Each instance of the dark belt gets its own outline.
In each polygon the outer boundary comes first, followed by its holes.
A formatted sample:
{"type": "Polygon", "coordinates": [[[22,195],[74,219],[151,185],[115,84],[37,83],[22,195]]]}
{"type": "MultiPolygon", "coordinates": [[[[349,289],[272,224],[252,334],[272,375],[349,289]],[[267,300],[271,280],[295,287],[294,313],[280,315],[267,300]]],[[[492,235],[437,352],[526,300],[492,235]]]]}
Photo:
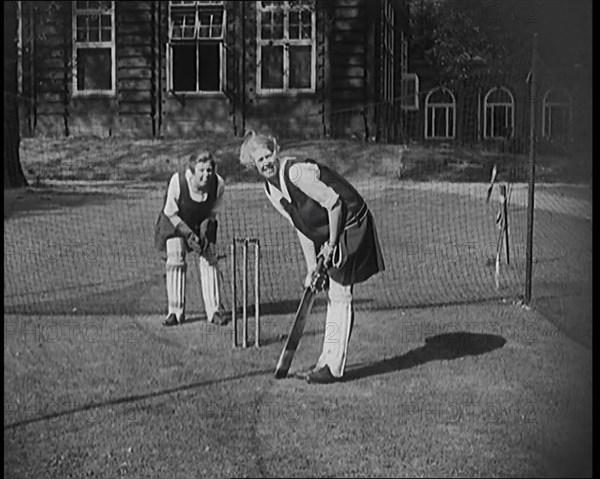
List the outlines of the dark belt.
{"type": "Polygon", "coordinates": [[[344,230],[346,230],[355,226],[359,224],[367,215],[369,211],[369,210],[366,203],[363,203],[363,204],[356,214],[346,223],[344,230]]]}

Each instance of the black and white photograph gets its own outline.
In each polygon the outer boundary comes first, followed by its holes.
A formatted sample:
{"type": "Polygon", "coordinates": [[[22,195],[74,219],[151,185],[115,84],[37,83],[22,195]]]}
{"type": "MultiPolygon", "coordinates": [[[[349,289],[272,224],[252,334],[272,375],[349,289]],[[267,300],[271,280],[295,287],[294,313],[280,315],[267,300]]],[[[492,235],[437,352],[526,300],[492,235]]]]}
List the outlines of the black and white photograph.
{"type": "Polygon", "coordinates": [[[592,0],[484,0],[54,1],[4,1],[4,478],[86,478],[177,479],[251,477],[592,477],[592,97],[592,0]]]}

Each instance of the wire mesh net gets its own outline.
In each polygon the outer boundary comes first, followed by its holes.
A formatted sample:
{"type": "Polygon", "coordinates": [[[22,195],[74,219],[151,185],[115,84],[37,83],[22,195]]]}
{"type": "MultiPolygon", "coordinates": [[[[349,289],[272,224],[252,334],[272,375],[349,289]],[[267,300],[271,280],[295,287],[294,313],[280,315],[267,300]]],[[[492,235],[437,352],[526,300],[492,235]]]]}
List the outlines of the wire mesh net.
{"type": "MultiPolygon", "coordinates": [[[[520,65],[499,78],[471,77],[462,82],[431,86],[419,93],[419,110],[406,110],[402,101],[331,112],[329,139],[300,141],[275,118],[271,119],[272,129],[285,153],[314,158],[342,172],[365,198],[374,217],[386,265],[385,271],[353,290],[357,309],[404,308],[522,297],[525,285],[526,257],[529,102],[527,78],[520,65]],[[498,174],[488,202],[487,197],[494,165],[498,174]],[[499,186],[506,186],[505,204],[499,186]]],[[[166,312],[165,261],[153,248],[153,232],[168,178],[198,142],[187,143],[188,152],[182,152],[181,141],[156,140],[136,143],[146,154],[117,139],[81,139],[88,147],[76,150],[77,140],[32,139],[23,140],[21,159],[32,188],[5,192],[5,313],[18,314],[162,314],[166,312]],[[172,159],[156,167],[156,156],[172,159]]],[[[294,311],[300,298],[306,267],[295,231],[269,203],[257,175],[243,170],[235,161],[242,139],[232,138],[220,148],[219,167],[226,179],[225,201],[220,215],[216,252],[220,261],[222,302],[227,311],[231,308],[231,260],[228,250],[233,237],[260,239],[260,303],[262,314],[294,311]]],[[[557,184],[551,167],[539,170],[541,179],[536,190],[533,256],[534,298],[555,298],[566,291],[580,292],[591,280],[591,205],[588,186],[557,184]]],[[[187,316],[203,312],[199,275],[194,255],[188,256],[187,316]]],[[[237,286],[237,305],[241,304],[241,286],[237,286]]],[[[248,290],[253,291],[253,275],[250,271],[248,290]]],[[[243,274],[240,261],[237,278],[243,274]]]]}

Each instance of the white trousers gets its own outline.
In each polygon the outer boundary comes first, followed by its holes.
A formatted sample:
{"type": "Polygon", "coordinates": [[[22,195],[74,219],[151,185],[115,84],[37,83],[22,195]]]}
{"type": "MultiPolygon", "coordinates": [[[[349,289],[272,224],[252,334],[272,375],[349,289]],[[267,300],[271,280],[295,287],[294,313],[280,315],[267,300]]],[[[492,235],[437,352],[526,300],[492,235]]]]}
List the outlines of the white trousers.
{"type": "Polygon", "coordinates": [[[354,318],[354,313],[352,301],[352,285],[344,286],[334,281],[330,277],[329,284],[327,311],[325,332],[322,352],[316,364],[317,369],[328,365],[333,376],[339,378],[343,376],[344,370],[346,364],[348,344],[354,318]]]}
{"type": "MultiPolygon", "coordinates": [[[[171,238],[166,241],[167,258],[166,267],[166,281],[168,301],[168,314],[175,314],[179,321],[183,315],[185,310],[186,272],[186,250],[184,240],[180,238],[171,238]]],[[[212,243],[203,254],[198,256],[198,263],[203,300],[208,321],[212,322],[215,314],[221,312],[220,287],[220,275],[217,257],[212,243]]]]}

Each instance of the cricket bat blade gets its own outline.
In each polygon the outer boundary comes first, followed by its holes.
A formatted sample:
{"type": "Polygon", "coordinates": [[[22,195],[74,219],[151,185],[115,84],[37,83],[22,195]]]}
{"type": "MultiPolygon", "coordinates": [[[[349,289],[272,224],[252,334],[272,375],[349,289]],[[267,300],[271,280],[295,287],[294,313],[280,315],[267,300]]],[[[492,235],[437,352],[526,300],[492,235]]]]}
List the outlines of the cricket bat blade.
{"type": "Polygon", "coordinates": [[[306,288],[295,316],[292,329],[287,339],[283,350],[278,361],[275,372],[275,378],[280,379],[286,377],[304,330],[305,325],[316,296],[316,292],[311,288],[306,288]]]}
{"type": "Polygon", "coordinates": [[[278,361],[275,372],[275,378],[280,379],[286,377],[290,368],[293,358],[299,344],[301,338],[309,315],[315,300],[317,294],[320,289],[317,283],[318,276],[324,262],[320,259],[316,268],[317,276],[313,279],[313,283],[304,289],[303,295],[294,318],[292,329],[287,339],[283,350],[278,361]]]}

